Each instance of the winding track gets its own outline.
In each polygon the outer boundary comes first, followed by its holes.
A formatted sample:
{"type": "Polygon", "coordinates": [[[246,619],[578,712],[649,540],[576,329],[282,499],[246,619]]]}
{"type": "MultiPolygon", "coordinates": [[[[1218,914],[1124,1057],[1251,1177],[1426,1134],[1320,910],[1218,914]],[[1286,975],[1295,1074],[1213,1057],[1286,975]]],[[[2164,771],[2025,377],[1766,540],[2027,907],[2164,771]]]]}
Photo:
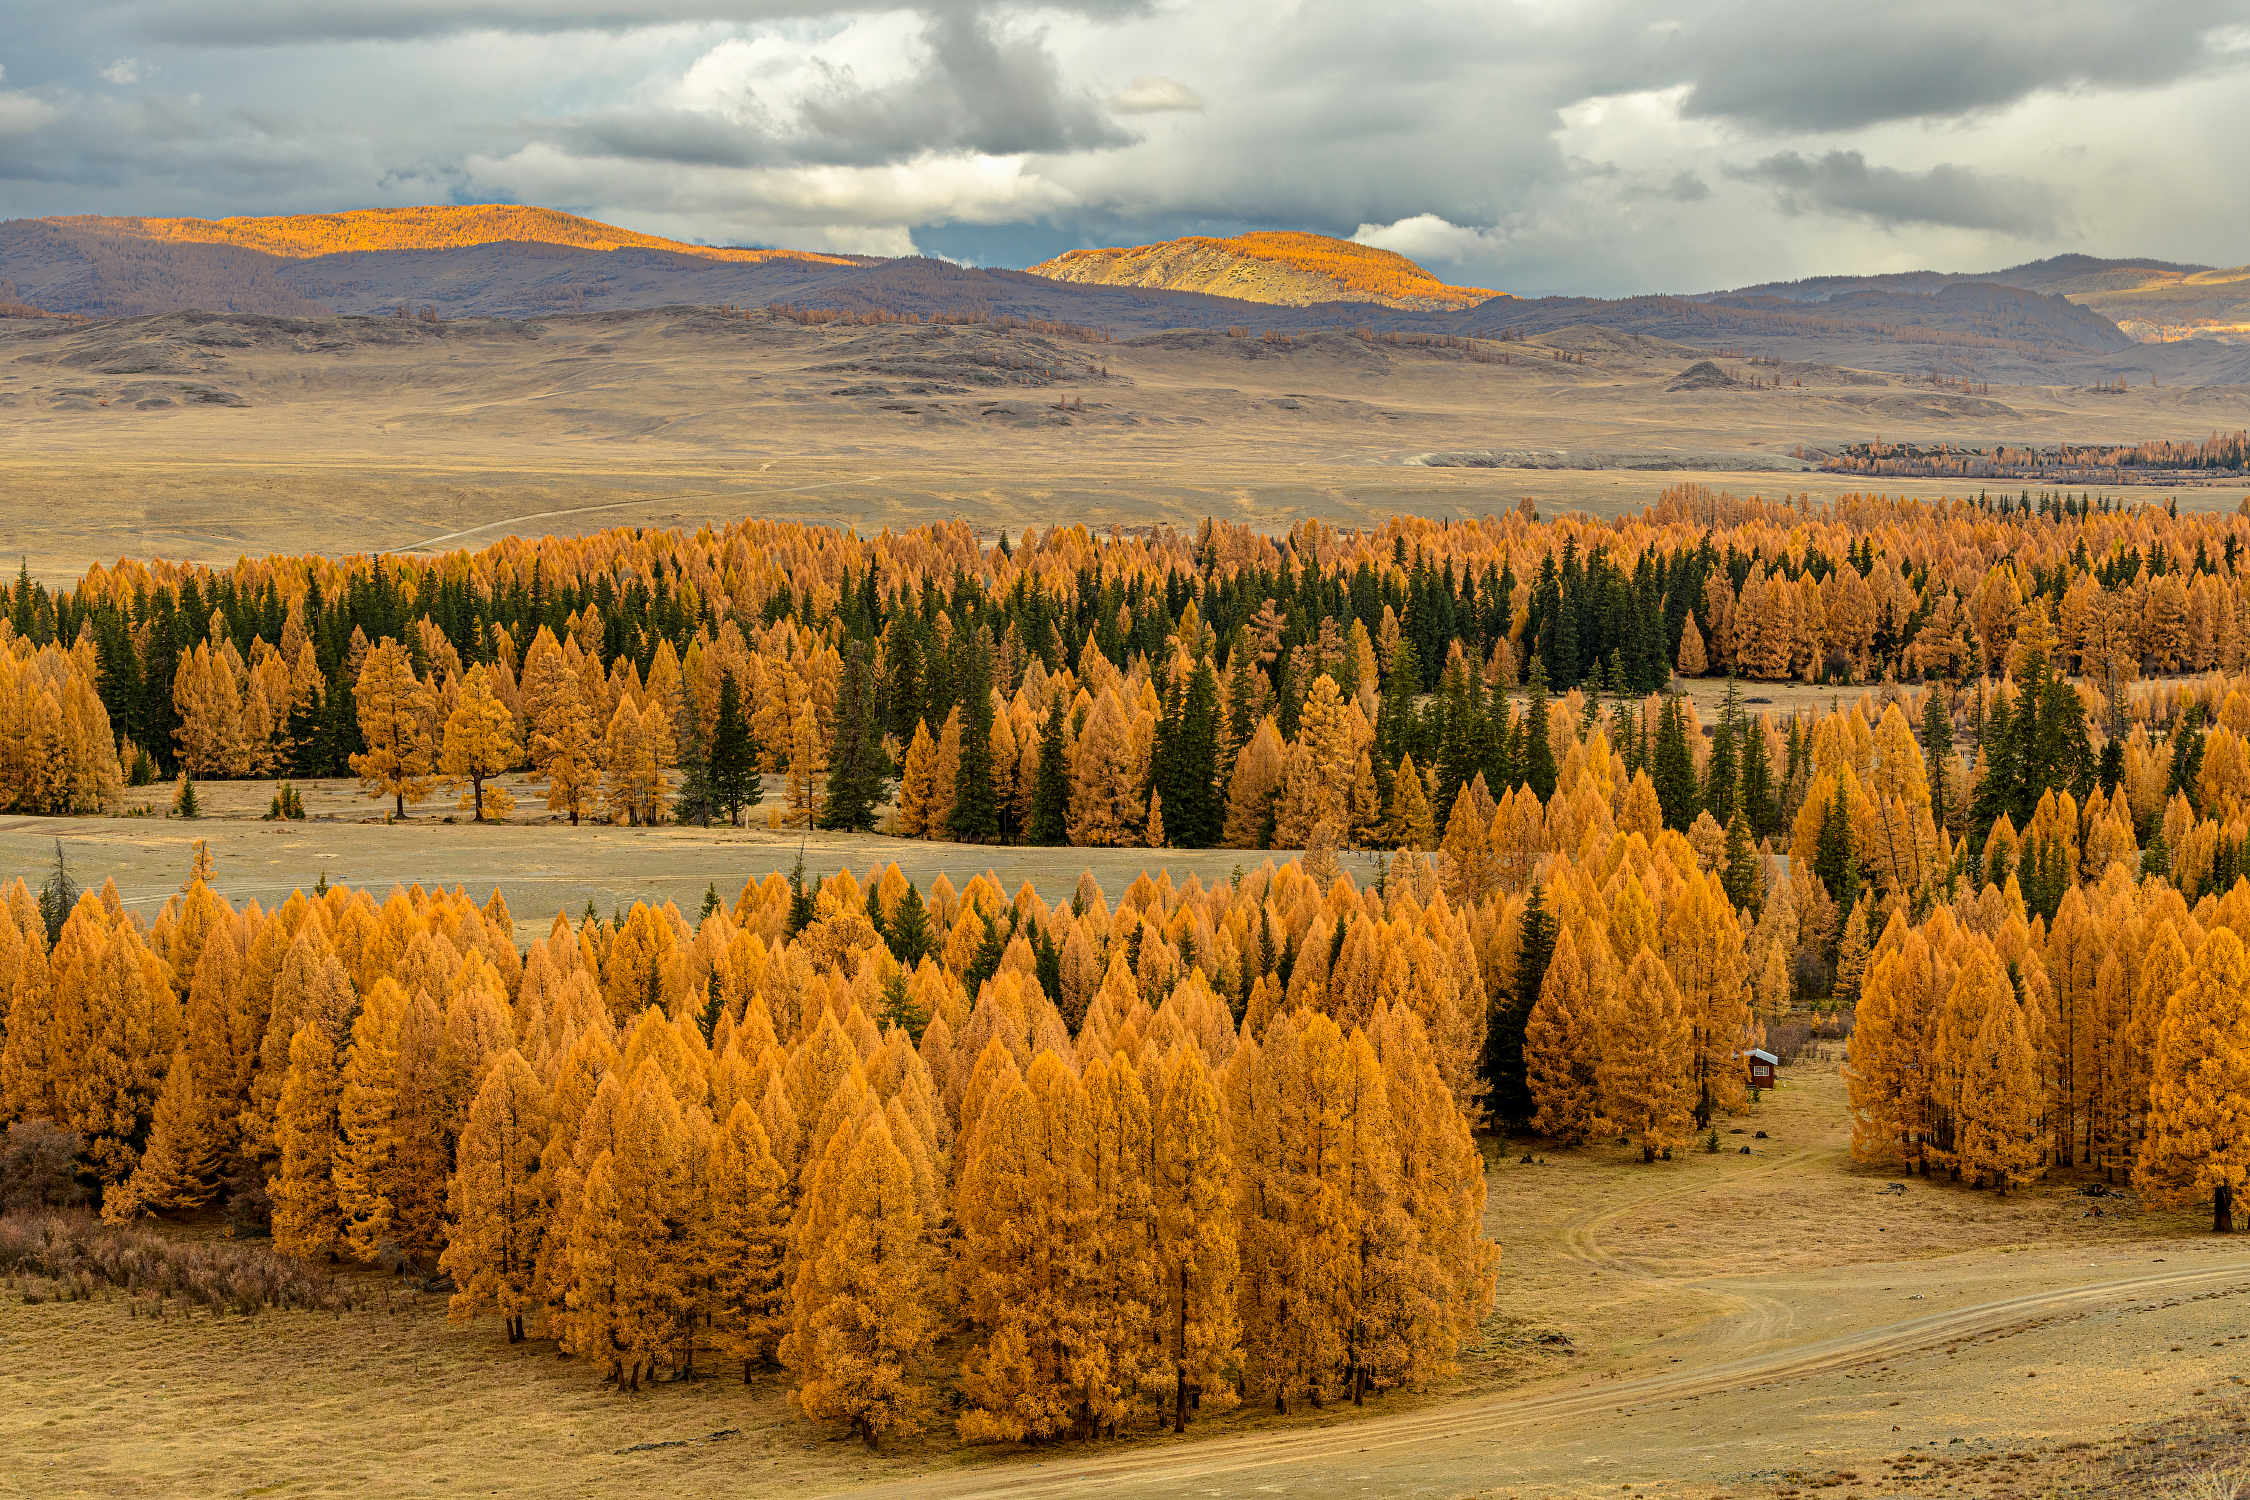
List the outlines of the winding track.
{"type": "Polygon", "coordinates": [[[1161,1447],[1136,1447],[1078,1457],[1050,1449],[1045,1461],[986,1466],[902,1481],[857,1492],[868,1500],[1017,1500],[1066,1495],[1451,1495],[1478,1488],[1513,1430],[1574,1420],[1605,1419],[1670,1402],[1843,1370],[2037,1317],[2097,1311],[2151,1297],[2217,1289],[2250,1292],[2250,1252],[2215,1265],[2107,1280],[2004,1298],[1684,1370],[1589,1386],[1496,1396],[1371,1419],[1161,1447]]]}

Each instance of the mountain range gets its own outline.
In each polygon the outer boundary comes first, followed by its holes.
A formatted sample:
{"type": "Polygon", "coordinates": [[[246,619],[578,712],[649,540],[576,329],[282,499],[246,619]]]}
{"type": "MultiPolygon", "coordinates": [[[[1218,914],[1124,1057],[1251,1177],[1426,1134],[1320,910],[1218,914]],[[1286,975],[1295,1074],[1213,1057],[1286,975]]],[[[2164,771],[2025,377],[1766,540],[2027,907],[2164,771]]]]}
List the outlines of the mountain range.
{"type": "Polygon", "coordinates": [[[2087,383],[2126,375],[2194,385],[2250,381],[2250,348],[2217,340],[2250,332],[2250,270],[2067,255],[1991,273],[1825,277],[1683,296],[1525,298],[1445,283],[1405,256],[1322,235],[1270,232],[1071,252],[1025,271],[967,267],[937,260],[687,244],[537,207],[478,205],[227,220],[74,217],[0,221],[0,302],[101,319],[194,310],[306,317],[427,308],[434,317],[532,317],[672,305],[799,305],[866,313],[1069,323],[1120,338],[1180,329],[1304,330],[1327,327],[1456,338],[1507,339],[1584,325],[1761,356],[2021,383],[2087,383]]]}

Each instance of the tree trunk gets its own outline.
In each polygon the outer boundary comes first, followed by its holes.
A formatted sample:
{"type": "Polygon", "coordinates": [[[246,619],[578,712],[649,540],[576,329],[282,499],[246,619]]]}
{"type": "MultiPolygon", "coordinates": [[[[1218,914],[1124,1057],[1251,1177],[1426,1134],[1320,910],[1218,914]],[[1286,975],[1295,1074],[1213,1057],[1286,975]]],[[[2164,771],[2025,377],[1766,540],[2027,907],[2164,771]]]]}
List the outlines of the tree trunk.
{"type": "Polygon", "coordinates": [[[2233,1233],[2232,1210],[2233,1194],[2231,1184],[2221,1183],[2214,1186],[2214,1210],[2213,1233],[2233,1233]]]}

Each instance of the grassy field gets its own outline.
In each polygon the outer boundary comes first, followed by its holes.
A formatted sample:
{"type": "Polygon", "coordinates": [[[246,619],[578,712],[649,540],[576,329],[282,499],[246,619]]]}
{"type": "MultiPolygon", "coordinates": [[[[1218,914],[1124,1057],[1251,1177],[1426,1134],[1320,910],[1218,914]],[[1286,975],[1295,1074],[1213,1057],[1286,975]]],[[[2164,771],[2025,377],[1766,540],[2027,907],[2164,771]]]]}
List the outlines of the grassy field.
{"type": "MultiPolygon", "coordinates": [[[[819,327],[674,310],[401,329],[322,324],[190,329],[173,320],[0,331],[0,404],[10,429],[9,505],[0,510],[0,551],[51,582],[76,578],[90,563],[156,555],[222,564],[271,551],[412,551],[628,525],[693,526],[755,516],[881,528],[962,519],[983,533],[1064,524],[1194,527],[1207,515],[1278,531],[1305,519],[1379,526],[1393,513],[1465,517],[1510,510],[1527,495],[1546,513],[1637,511],[1668,484],[1693,480],[1744,493],[1961,495],[1976,485],[1803,473],[1795,449],[1883,439],[1972,445],[2201,438],[2250,422],[2243,388],[2138,385],[2123,394],[2031,385],[1967,397],[1910,377],[1791,365],[1782,390],[1670,390],[1701,350],[1580,327],[1522,346],[1505,365],[1333,336],[1283,350],[1212,334],[1173,334],[1137,344],[1083,344],[980,329],[819,327]],[[1536,452],[1538,467],[1428,467],[1426,454],[1536,452]],[[238,406],[181,398],[181,385],[224,391],[238,406]]],[[[2240,484],[2180,491],[2183,507],[2234,507],[2240,484]]]]}
{"type": "Polygon", "coordinates": [[[0,1494],[138,1496],[191,1494],[542,1495],[807,1495],[859,1489],[932,1496],[1044,1490],[1080,1470],[1142,1493],[1634,1495],[2034,1495],[2065,1474],[2097,1491],[2163,1494],[2134,1463],[2177,1475],[2238,1453],[2250,1340],[2241,1330],[2250,1259],[2199,1230],[2195,1213],[2148,1213],[2060,1178],[2005,1198],[1934,1182],[1908,1184],[1848,1160],[1842,1078],[1835,1061],[1806,1057],[1763,1104],[1719,1128],[1725,1149],[1647,1166],[1616,1148],[1553,1152],[1491,1140],[1487,1232],[1504,1246],[1498,1309],[1456,1378],[1435,1389],[1377,1398],[1362,1412],[1235,1415],[1174,1439],[1008,1453],[961,1449],[940,1431],[874,1456],[792,1411],[780,1374],[676,1382],[627,1398],[541,1341],[510,1349],[495,1326],[449,1326],[440,1297],[400,1290],[383,1311],[134,1317],[122,1297],[26,1303],[27,1282],[0,1296],[0,1446],[20,1459],[0,1470],[0,1494]],[[2237,1272],[2194,1293],[2149,1293],[1876,1345],[1860,1337],[1907,1318],[2174,1269],[2237,1272]],[[1540,1402],[1600,1401],[1608,1389],[1619,1406],[1601,1421],[1538,1416],[1540,1402]],[[1714,1378],[1683,1395],[1641,1394],[1708,1370],[1714,1378]]]}

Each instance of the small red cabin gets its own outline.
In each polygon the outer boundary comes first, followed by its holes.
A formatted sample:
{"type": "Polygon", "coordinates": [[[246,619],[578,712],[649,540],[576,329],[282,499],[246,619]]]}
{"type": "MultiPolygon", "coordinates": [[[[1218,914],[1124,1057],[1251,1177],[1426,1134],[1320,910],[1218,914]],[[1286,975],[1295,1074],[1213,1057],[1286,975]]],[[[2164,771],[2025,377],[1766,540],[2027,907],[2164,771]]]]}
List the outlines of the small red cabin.
{"type": "Polygon", "coordinates": [[[1772,1089],[1775,1085],[1775,1074],[1779,1059],[1775,1055],[1760,1049],[1751,1049],[1748,1054],[1749,1086],[1753,1089],[1772,1089]]]}

